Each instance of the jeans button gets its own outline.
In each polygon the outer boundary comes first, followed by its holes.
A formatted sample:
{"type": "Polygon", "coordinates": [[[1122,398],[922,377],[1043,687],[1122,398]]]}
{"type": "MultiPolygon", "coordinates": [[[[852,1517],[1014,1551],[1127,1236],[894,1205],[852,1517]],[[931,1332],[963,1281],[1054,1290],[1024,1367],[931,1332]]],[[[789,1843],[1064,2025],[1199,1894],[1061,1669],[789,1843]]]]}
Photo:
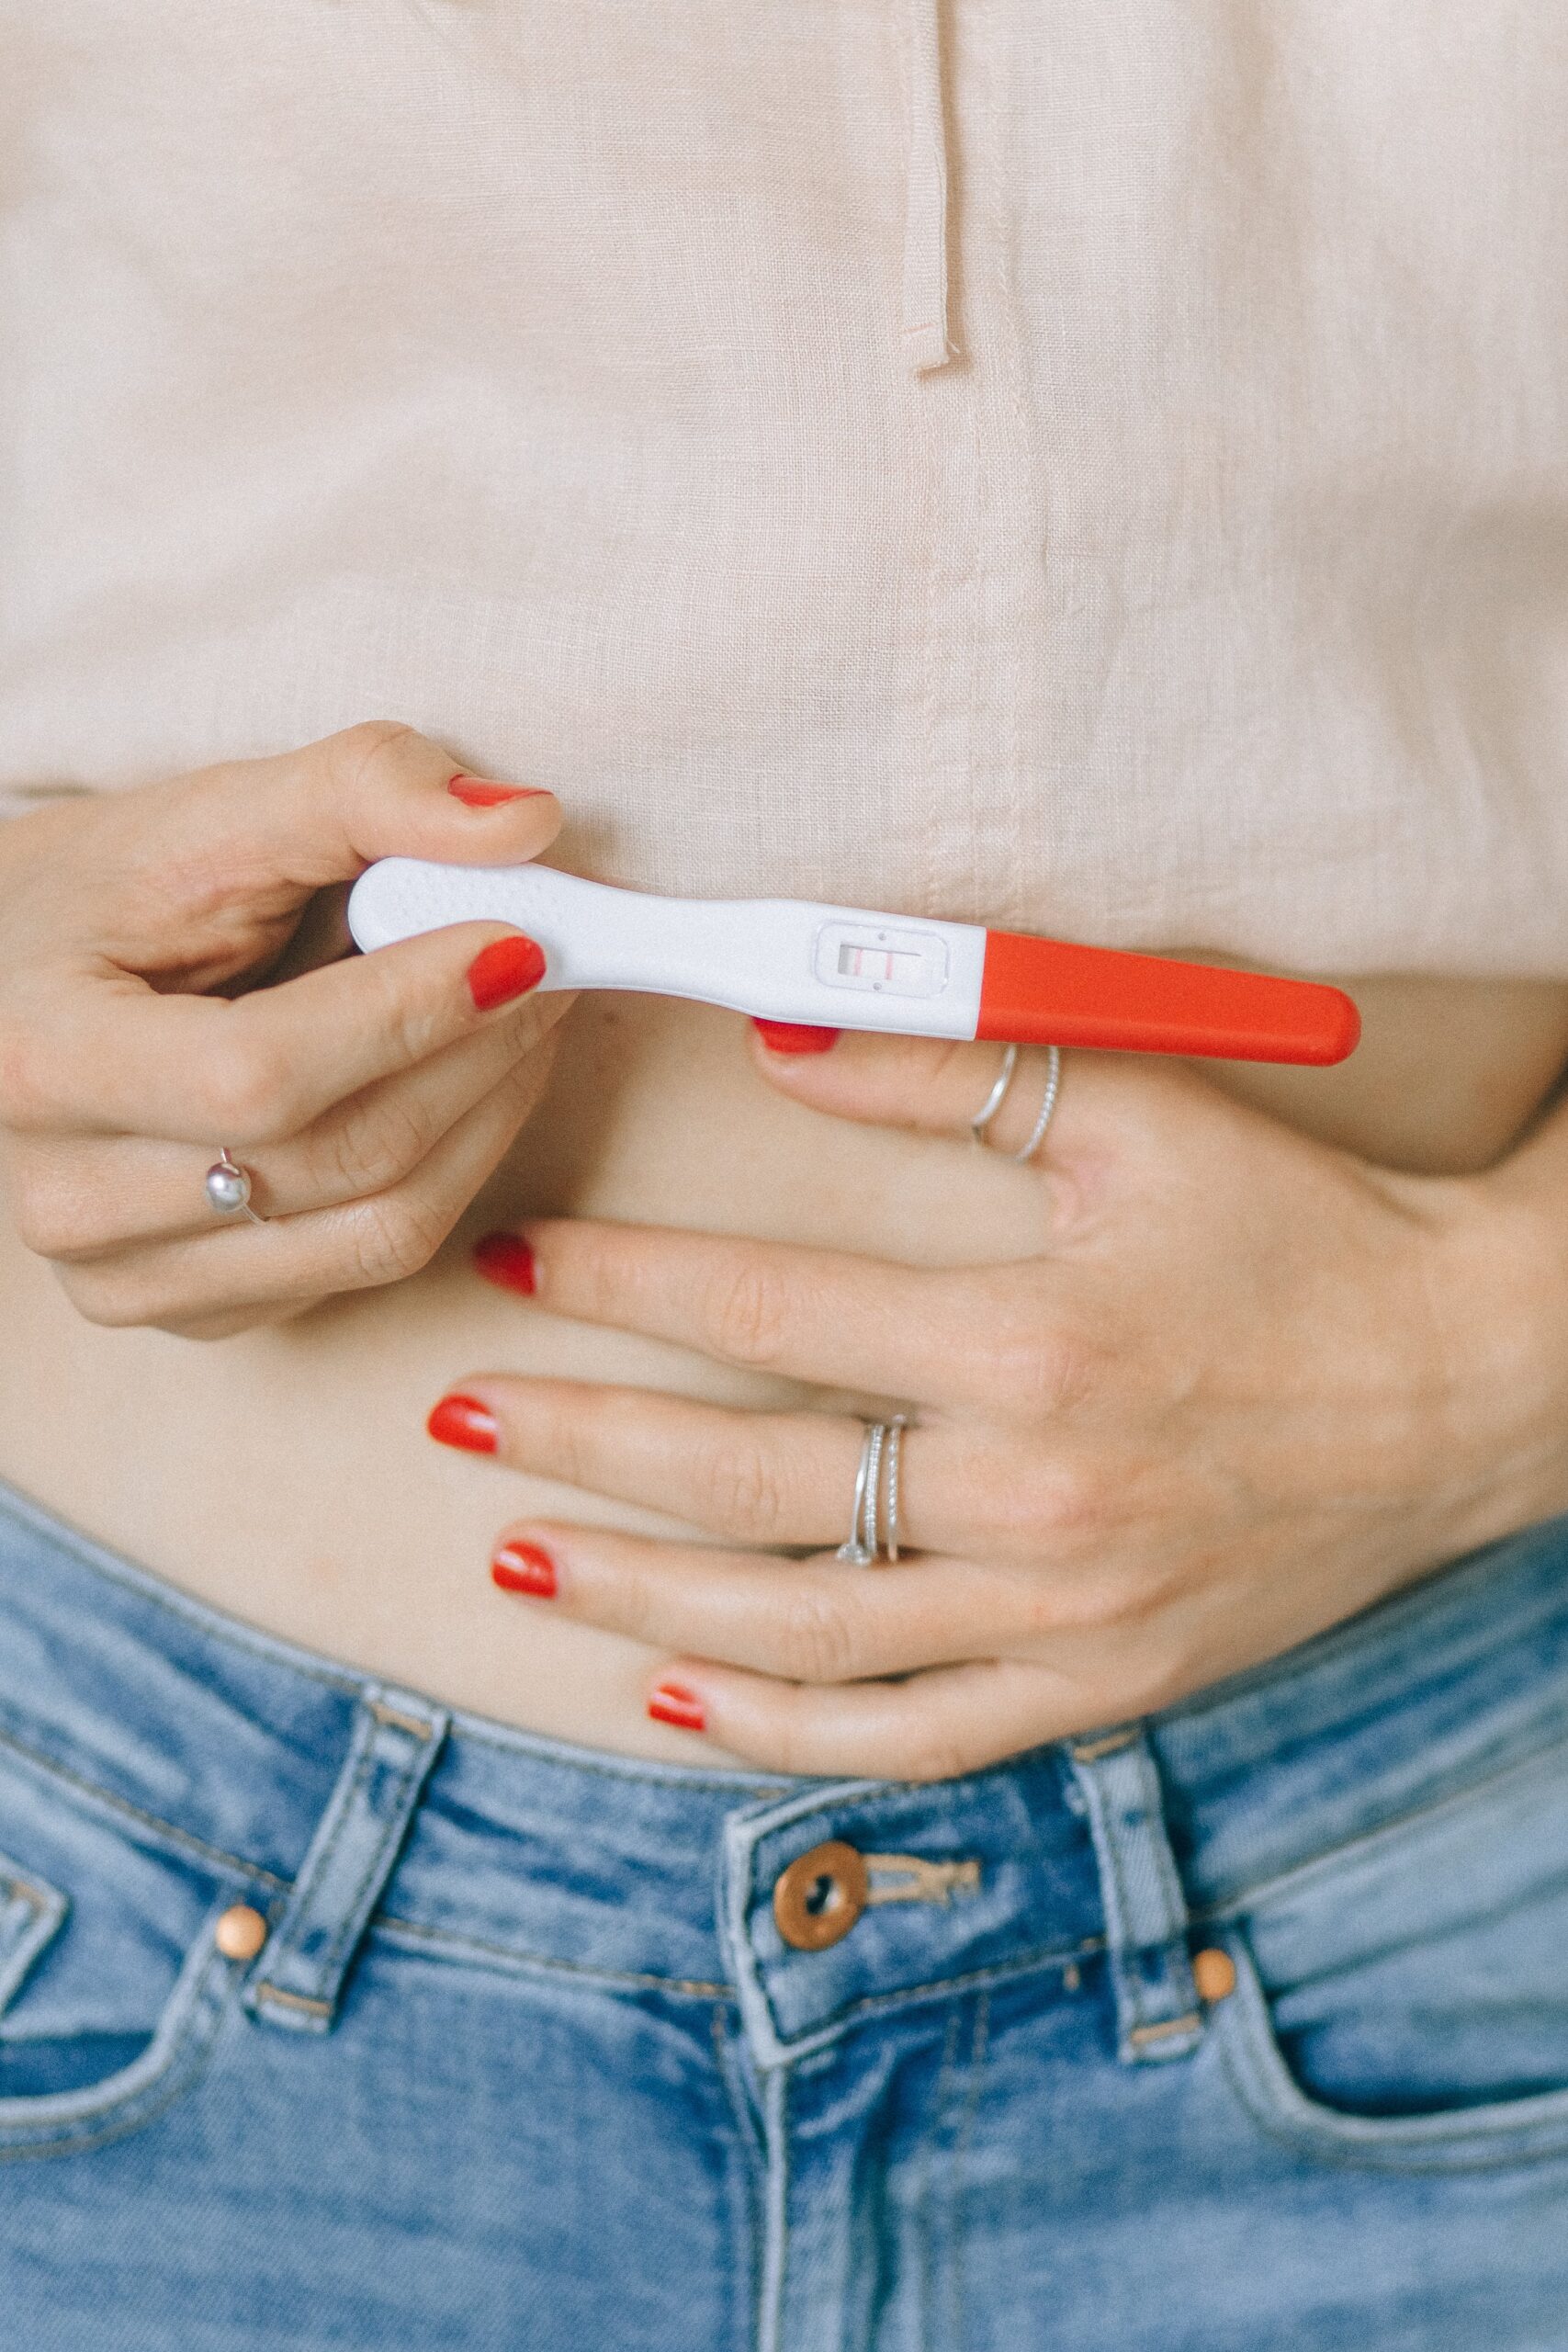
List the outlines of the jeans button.
{"type": "Polygon", "coordinates": [[[214,1940],[220,1952],[226,1958],[245,1961],[254,1958],[267,1939],[268,1929],[267,1921],[258,1910],[247,1905],[237,1904],[225,1910],[215,1924],[214,1940]]]}
{"type": "Polygon", "coordinates": [[[798,1951],[821,1951],[836,1943],[852,1930],[866,1905],[869,1884],[867,1863],[858,1849],[845,1841],[834,1840],[819,1844],[796,1858],[778,1875],[773,1893],[773,1914],[784,1942],[798,1951]]]}

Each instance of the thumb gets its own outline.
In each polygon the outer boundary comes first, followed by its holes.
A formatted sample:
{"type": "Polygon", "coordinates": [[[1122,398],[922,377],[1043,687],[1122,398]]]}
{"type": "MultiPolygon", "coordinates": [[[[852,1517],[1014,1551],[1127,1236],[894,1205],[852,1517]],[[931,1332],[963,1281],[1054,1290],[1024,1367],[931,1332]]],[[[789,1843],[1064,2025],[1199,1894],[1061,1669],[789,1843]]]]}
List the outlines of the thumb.
{"type": "Polygon", "coordinates": [[[404,725],[369,721],[283,755],[217,765],[170,781],[71,805],[64,820],[85,836],[73,856],[57,843],[54,860],[70,879],[44,895],[49,954],[70,947],[136,973],[178,975],[186,986],[209,987],[278,955],[299,911],[315,892],[354,881],[376,858],[395,854],[453,863],[511,865],[536,856],[558,833],[562,814],[553,794],[513,786],[476,786],[447,750],[404,725]]]}
{"type": "Polygon", "coordinates": [[[372,862],[390,854],[445,863],[503,865],[537,856],[559,832],[562,814],[554,794],[541,788],[472,777],[446,748],[402,723],[369,720],[275,758],[206,772],[227,832],[237,832],[263,869],[308,891],[355,878],[372,862]],[[231,786],[241,773],[247,787],[247,810],[236,810],[231,786]]]}

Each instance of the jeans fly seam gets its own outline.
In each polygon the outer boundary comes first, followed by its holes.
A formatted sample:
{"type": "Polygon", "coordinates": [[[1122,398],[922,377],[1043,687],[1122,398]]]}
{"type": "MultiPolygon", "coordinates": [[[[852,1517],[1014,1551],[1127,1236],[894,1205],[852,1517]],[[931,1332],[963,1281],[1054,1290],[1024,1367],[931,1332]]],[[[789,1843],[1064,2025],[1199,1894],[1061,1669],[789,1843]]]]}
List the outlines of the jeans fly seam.
{"type": "Polygon", "coordinates": [[[952,2258],[950,2267],[953,2303],[953,2342],[955,2352],[962,2346],[966,2315],[964,2283],[965,2236],[963,2206],[963,2182],[989,2051],[989,1987],[982,1987],[976,1997],[976,2018],[971,2048],[969,2088],[953,2156],[953,2220],[952,2258]]]}
{"type": "Polygon", "coordinates": [[[289,1882],[266,1867],[231,1854],[141,1808],[130,1800],[88,1780],[52,1758],[37,1752],[0,1729],[0,1745],[43,1774],[60,1780],[93,1802],[131,1818],[152,1829],[185,1851],[220,1865],[241,1878],[262,1881],[276,1891],[287,1890],[289,1882]]]}
{"type": "Polygon", "coordinates": [[[913,2199],[914,2224],[920,2270],[919,2352],[931,2352],[931,2316],[935,2295],[935,2270],[931,2244],[931,2206],[933,2139],[940,2138],[962,2019],[962,2003],[955,2000],[950,2011],[932,2103],[932,2128],[922,2136],[913,2199]]]}
{"type": "Polygon", "coordinates": [[[783,2324],[788,2256],[790,2166],[789,2160],[789,2100],[791,2070],[786,2064],[770,2072],[766,2092],[768,2166],[764,2211],[764,2243],[758,2331],[759,2352],[784,2352],[783,2324]]]}
{"type": "Polygon", "coordinates": [[[766,2152],[752,2105],[742,2083],[727,2039],[725,2005],[716,2000],[711,2011],[710,2029],[716,2067],[739,2138],[746,2207],[743,2255],[747,2279],[746,2304],[754,2352],[761,2292],[763,2245],[763,2213],[766,2192],[766,2152]]]}

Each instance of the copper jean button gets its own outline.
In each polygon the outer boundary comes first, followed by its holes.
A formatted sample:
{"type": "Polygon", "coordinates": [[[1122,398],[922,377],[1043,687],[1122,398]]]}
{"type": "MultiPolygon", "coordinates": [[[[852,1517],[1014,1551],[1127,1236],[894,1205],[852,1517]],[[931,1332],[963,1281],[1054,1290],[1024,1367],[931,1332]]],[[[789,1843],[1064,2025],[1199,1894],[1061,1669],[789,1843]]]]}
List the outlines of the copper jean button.
{"type": "Polygon", "coordinates": [[[773,1917],[784,1941],[794,1949],[819,1951],[838,1942],[852,1928],[866,1905],[870,1877],[863,1855],[850,1843],[834,1840],[818,1845],[789,1864],[775,1882],[773,1896],[773,1917]]]}
{"type": "Polygon", "coordinates": [[[238,1904],[226,1909],[215,1924],[214,1940],[220,1952],[226,1958],[249,1961],[260,1951],[267,1938],[268,1927],[265,1917],[253,1906],[238,1904]]]}

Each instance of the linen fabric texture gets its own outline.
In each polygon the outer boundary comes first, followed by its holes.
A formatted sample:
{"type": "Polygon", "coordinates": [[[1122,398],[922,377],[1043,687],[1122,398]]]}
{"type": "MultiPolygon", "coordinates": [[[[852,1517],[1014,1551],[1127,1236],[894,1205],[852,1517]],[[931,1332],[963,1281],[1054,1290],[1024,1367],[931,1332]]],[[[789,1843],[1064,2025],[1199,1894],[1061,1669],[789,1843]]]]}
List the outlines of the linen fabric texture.
{"type": "Polygon", "coordinates": [[[1376,2344],[1382,2352],[1545,2352],[1568,2341],[1568,2086],[1561,1981],[1568,1917],[1568,1521],[1526,1532],[1258,1670],[1161,1714],[928,1788],[692,1770],[597,1755],[456,1713],[261,1634],[182,1597],[0,1489],[0,2299],[10,2341],[62,2352],[508,2351],[1036,2352],[1091,2343],[1145,2352],[1376,2344]],[[967,1865],[947,1899],[885,1901],[824,1951],[786,1946],[771,1903],[779,1873],[830,1839],[878,1859],[967,1865]],[[262,1912],[270,1932],[254,1959],[224,1958],[214,1925],[237,1902],[262,1912]],[[1199,1951],[1229,1956],[1235,1990],[1202,2001],[1191,1963],[1199,1951]]]}
{"type": "Polygon", "coordinates": [[[1517,0],[283,0],[254,6],[0,2],[0,808],[287,748],[371,715],[409,720],[479,774],[552,786],[569,812],[555,860],[599,877],[685,894],[802,894],[1134,946],[1207,948],[1309,970],[1568,976],[1568,12],[1517,0]]]}

